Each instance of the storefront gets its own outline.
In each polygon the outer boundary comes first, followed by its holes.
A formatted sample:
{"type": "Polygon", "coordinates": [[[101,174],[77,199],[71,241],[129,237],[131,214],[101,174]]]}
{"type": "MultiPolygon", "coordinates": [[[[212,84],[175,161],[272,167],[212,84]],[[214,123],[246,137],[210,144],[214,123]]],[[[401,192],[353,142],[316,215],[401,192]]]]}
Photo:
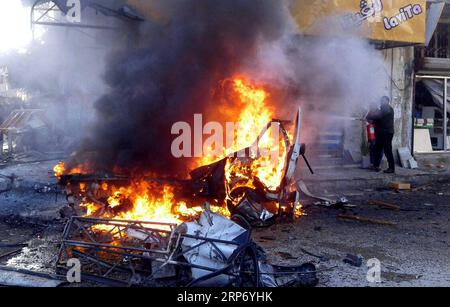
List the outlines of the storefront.
{"type": "Polygon", "coordinates": [[[450,76],[428,75],[416,75],[416,92],[414,110],[414,153],[450,152],[450,126],[448,121],[450,114],[448,91],[450,82],[450,76]]]}
{"type": "Polygon", "coordinates": [[[439,153],[445,154],[450,152],[450,99],[449,95],[450,77],[450,7],[443,4],[438,16],[436,30],[430,35],[429,44],[423,47],[416,48],[415,53],[416,68],[415,79],[415,89],[413,113],[414,122],[413,125],[413,150],[416,154],[439,153]]]}

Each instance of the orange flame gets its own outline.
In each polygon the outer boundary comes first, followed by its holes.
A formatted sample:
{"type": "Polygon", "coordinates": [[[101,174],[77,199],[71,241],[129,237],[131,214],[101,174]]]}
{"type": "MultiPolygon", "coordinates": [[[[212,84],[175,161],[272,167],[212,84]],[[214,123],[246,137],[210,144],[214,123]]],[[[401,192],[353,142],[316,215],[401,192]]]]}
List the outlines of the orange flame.
{"type": "MultiPolygon", "coordinates": [[[[233,80],[233,89],[236,95],[237,103],[239,111],[237,130],[235,134],[234,142],[232,146],[228,148],[224,148],[222,157],[217,157],[210,153],[206,153],[204,157],[200,159],[198,165],[206,165],[218,160],[222,159],[229,155],[251,146],[257,139],[259,135],[274,118],[274,110],[269,104],[270,94],[262,87],[256,86],[247,81],[242,77],[238,77],[233,80]]],[[[271,137],[270,128],[259,141],[258,145],[259,149],[266,149],[266,152],[273,154],[264,155],[255,160],[251,166],[252,173],[248,176],[255,176],[268,188],[275,191],[280,185],[285,165],[286,149],[283,142],[279,142],[271,137]],[[274,154],[278,154],[278,157],[274,154]]],[[[243,170],[238,171],[234,166],[228,173],[229,178],[232,172],[236,173],[243,174],[243,170]]]]}
{"type": "Polygon", "coordinates": [[[65,171],[65,163],[63,162],[61,162],[57,164],[53,169],[54,173],[56,177],[62,177],[60,176],[64,175],[65,171]]]}
{"type": "MultiPolygon", "coordinates": [[[[204,210],[200,207],[191,207],[184,201],[177,200],[174,192],[174,188],[168,185],[158,186],[143,180],[138,180],[126,187],[117,188],[106,183],[100,183],[99,190],[108,195],[106,204],[87,202],[81,205],[86,209],[86,216],[92,216],[125,220],[133,220],[172,223],[177,224],[196,217],[204,210]]],[[[234,98],[236,106],[235,110],[226,109],[227,113],[232,112],[239,121],[235,133],[233,145],[228,148],[224,148],[222,156],[218,157],[212,154],[213,150],[198,160],[198,166],[207,165],[224,158],[231,154],[248,147],[252,146],[260,134],[272,120],[274,116],[274,109],[269,105],[270,93],[262,87],[254,85],[243,77],[237,77],[232,80],[233,100],[234,98]]],[[[242,164],[238,161],[233,163],[229,161],[226,166],[226,178],[228,184],[233,178],[238,178],[238,185],[253,188],[255,177],[269,189],[275,191],[281,184],[287,151],[281,139],[274,137],[268,132],[259,140],[258,148],[278,153],[278,158],[273,160],[273,156],[252,157],[250,164],[242,164]]],[[[64,163],[62,162],[54,167],[55,176],[59,177],[65,174],[71,174],[82,173],[83,167],[79,167],[67,171],[64,163]]],[[[224,203],[224,207],[211,207],[212,211],[217,212],[229,217],[230,213],[224,203]]],[[[297,208],[296,216],[302,215],[301,208],[297,208]]],[[[80,190],[85,191],[87,186],[82,184],[80,190]]]]}
{"type": "MultiPolygon", "coordinates": [[[[189,208],[186,202],[176,200],[174,192],[174,188],[168,185],[161,186],[143,181],[137,181],[127,187],[116,188],[115,186],[107,187],[112,191],[107,201],[107,208],[103,208],[100,204],[89,202],[81,205],[86,209],[86,217],[95,216],[103,218],[110,218],[120,220],[132,220],[178,224],[187,219],[192,219],[198,216],[204,209],[200,207],[195,207],[189,208]],[[121,210],[122,206],[126,207],[121,210]]],[[[211,211],[218,212],[226,216],[230,216],[228,210],[220,207],[211,207],[211,211]]],[[[101,185],[105,188],[106,182],[101,185]]]]}
{"type": "Polygon", "coordinates": [[[59,162],[53,169],[53,171],[56,177],[60,177],[64,175],[71,175],[78,174],[87,173],[87,171],[83,171],[83,167],[81,166],[76,167],[69,170],[66,169],[66,166],[64,162],[59,162]]]}

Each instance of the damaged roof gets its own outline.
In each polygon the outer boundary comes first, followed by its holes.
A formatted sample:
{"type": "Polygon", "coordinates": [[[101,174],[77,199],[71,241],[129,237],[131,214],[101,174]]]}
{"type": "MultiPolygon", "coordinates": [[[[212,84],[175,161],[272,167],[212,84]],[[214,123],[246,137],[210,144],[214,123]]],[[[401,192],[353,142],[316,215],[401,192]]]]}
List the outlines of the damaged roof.
{"type": "Polygon", "coordinates": [[[4,132],[13,130],[14,131],[19,132],[28,127],[31,128],[38,128],[50,125],[48,119],[45,114],[45,111],[41,109],[23,109],[21,110],[16,110],[12,112],[0,126],[0,132],[4,132]]]}
{"type": "MultiPolygon", "coordinates": [[[[155,17],[155,14],[153,6],[153,1],[145,0],[80,0],[82,10],[88,7],[92,8],[103,14],[107,16],[119,16],[137,20],[144,20],[155,17]]],[[[66,13],[70,8],[70,6],[67,6],[67,0],[52,0],[58,7],[62,11],[66,13]]]]}

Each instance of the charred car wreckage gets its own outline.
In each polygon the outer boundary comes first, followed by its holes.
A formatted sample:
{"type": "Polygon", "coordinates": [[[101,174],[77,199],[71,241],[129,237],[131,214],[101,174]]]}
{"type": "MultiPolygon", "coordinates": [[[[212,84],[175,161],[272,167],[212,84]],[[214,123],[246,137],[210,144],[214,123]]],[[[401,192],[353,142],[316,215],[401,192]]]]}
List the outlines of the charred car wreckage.
{"type": "MultiPolygon", "coordinates": [[[[69,206],[62,211],[70,219],[65,227],[57,265],[60,270],[66,270],[69,259],[76,258],[82,262],[83,276],[85,280],[116,286],[212,286],[259,287],[314,286],[318,283],[315,265],[309,263],[292,267],[277,266],[268,263],[264,252],[251,238],[252,227],[268,227],[280,219],[293,218],[301,214],[300,195],[294,177],[298,160],[302,155],[312,173],[305,155],[305,145],[300,142],[302,115],[298,110],[292,144],[285,128],[286,121],[274,120],[264,128],[252,148],[258,147],[259,140],[265,135],[272,125],[278,125],[285,150],[281,182],[275,190],[269,188],[247,171],[256,158],[240,157],[236,152],[219,161],[196,169],[190,173],[191,179],[182,181],[146,177],[146,188],[170,184],[170,194],[185,199],[196,199],[204,205],[193,208],[184,208],[186,218],[180,223],[143,221],[117,212],[127,207],[126,201],[117,202],[124,191],[119,189],[113,192],[107,187],[128,186],[130,179],[124,176],[81,174],[59,175],[59,182],[65,188],[69,206]],[[83,201],[89,204],[80,205],[83,201]]],[[[252,146],[243,150],[249,152],[252,146]]]]}

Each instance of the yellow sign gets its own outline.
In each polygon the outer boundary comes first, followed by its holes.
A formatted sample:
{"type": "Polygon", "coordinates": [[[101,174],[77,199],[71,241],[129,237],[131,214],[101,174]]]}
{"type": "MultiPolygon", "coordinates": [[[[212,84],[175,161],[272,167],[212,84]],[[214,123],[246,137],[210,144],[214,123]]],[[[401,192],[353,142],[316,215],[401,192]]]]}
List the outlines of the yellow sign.
{"type": "Polygon", "coordinates": [[[357,34],[374,40],[385,41],[420,43],[425,43],[426,13],[426,0],[314,0],[290,0],[290,7],[292,14],[298,25],[301,32],[305,34],[314,35],[357,34]]]}

